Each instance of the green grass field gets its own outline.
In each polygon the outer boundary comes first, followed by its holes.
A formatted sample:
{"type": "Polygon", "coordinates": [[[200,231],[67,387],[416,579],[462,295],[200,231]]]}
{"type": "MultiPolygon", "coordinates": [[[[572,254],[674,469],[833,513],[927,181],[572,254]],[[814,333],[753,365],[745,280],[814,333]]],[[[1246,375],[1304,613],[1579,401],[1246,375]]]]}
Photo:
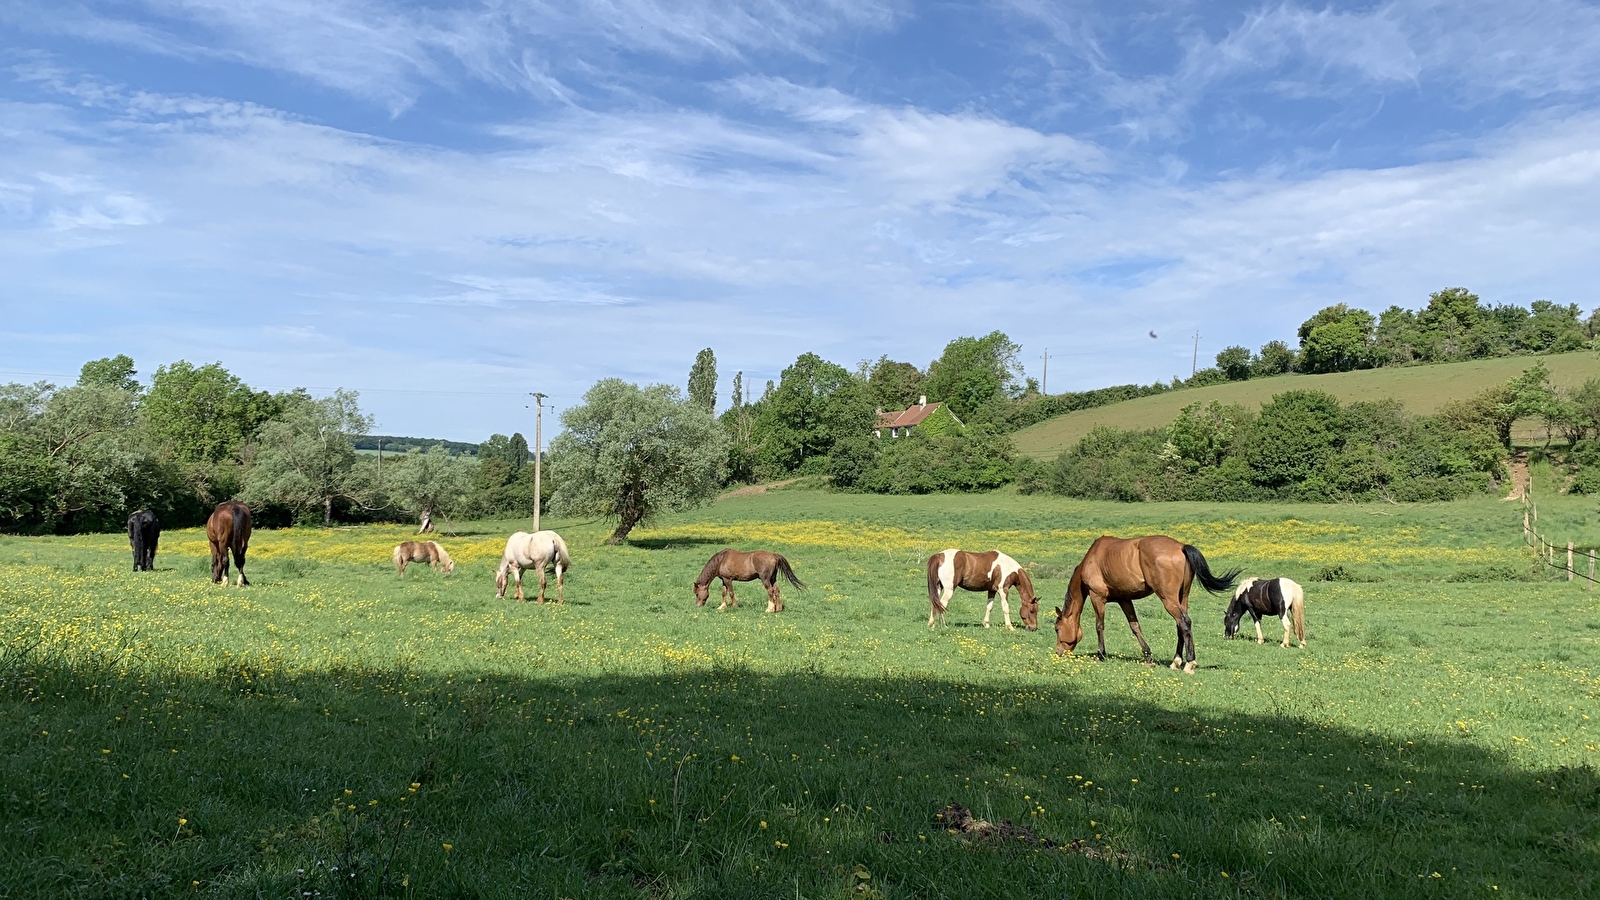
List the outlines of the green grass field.
{"type": "MultiPolygon", "coordinates": [[[[133,575],[123,537],[0,538],[0,897],[961,897],[1582,897],[1600,892],[1600,599],[1574,585],[1539,578],[1520,539],[1521,505],[1485,499],[1433,506],[1113,505],[1011,495],[897,498],[787,491],[728,499],[638,533],[631,547],[604,548],[605,524],[556,521],[576,558],[563,607],[495,600],[491,573],[511,522],[469,523],[440,538],[460,562],[450,577],[415,568],[398,581],[387,559],[402,527],[259,531],[252,542],[249,589],[211,587],[200,534],[168,532],[153,574],[133,575]],[[1144,667],[1118,613],[1107,625],[1111,660],[1054,656],[1051,633],[980,627],[981,595],[958,595],[947,628],[929,632],[922,560],[944,546],[1002,547],[1031,568],[1048,610],[1094,535],[1164,532],[1197,544],[1214,564],[1306,583],[1311,643],[1303,650],[1220,639],[1223,599],[1195,592],[1199,673],[1144,667]],[[739,609],[694,608],[689,585],[705,558],[725,544],[785,552],[810,590],[785,589],[786,613],[764,615],[759,587],[743,585],[739,609]],[[933,817],[952,802],[990,820],[1010,819],[1067,849],[954,837],[933,817]],[[1314,582],[1333,566],[1359,581],[1314,582]]],[[[1543,502],[1548,527],[1592,528],[1579,497],[1543,502]]],[[[1175,631],[1156,601],[1139,606],[1157,655],[1171,651],[1175,631]]]]}
{"type": "MultiPolygon", "coordinates": [[[[1197,402],[1239,403],[1255,410],[1283,391],[1302,389],[1323,390],[1336,396],[1343,402],[1401,399],[1414,414],[1431,414],[1447,401],[1465,397],[1513,378],[1541,358],[1549,366],[1554,384],[1571,389],[1600,374],[1600,356],[1588,350],[1540,357],[1513,357],[1438,365],[1378,369],[1320,375],[1288,375],[1164,393],[1059,416],[1017,432],[1014,439],[1020,454],[1050,459],[1077,443],[1099,424],[1121,429],[1161,428],[1173,421],[1184,406],[1197,402]]],[[[1525,444],[1543,440],[1543,433],[1530,422],[1517,435],[1525,444]]]]}

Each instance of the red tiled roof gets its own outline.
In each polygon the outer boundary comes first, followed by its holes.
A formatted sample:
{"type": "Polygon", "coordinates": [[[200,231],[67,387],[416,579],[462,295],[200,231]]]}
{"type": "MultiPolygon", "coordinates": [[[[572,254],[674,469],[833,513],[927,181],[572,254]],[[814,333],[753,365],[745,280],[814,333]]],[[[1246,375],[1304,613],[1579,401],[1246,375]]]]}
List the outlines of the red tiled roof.
{"type": "Polygon", "coordinates": [[[889,411],[880,413],[878,419],[876,427],[881,428],[903,428],[910,427],[920,424],[937,410],[942,404],[938,402],[921,405],[913,405],[902,411],[889,411]]]}

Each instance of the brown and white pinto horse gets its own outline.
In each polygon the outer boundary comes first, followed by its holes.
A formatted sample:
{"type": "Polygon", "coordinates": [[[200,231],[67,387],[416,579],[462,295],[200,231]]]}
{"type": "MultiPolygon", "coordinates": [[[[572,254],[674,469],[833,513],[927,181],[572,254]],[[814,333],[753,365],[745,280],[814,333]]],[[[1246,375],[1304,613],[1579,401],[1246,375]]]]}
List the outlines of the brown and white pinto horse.
{"type": "Polygon", "coordinates": [[[998,551],[975,553],[952,548],[932,555],[927,562],[927,581],[930,606],[929,628],[935,627],[935,616],[942,623],[955,588],[987,592],[987,603],[982,623],[987,629],[997,594],[1001,602],[1006,627],[1012,630],[1008,598],[1009,590],[1015,585],[1019,596],[1019,613],[1025,628],[1036,631],[1038,603],[1028,575],[1014,559],[998,551]]]}
{"type": "Polygon", "coordinates": [[[709,597],[709,583],[715,579],[722,579],[722,596],[718,611],[739,605],[731,582],[759,580],[768,592],[767,613],[781,613],[784,607],[777,583],[777,577],[780,573],[795,587],[803,590],[807,586],[797,578],[786,558],[780,554],[762,550],[747,552],[726,548],[710,558],[693,585],[697,606],[705,606],[709,597]]]}
{"type": "Polygon", "coordinates": [[[1282,648],[1290,647],[1291,629],[1301,648],[1305,647],[1304,591],[1299,584],[1288,578],[1261,579],[1249,578],[1242,581],[1235,591],[1233,601],[1224,613],[1224,630],[1226,638],[1231,639],[1238,633],[1243,616],[1248,614],[1254,621],[1258,644],[1265,643],[1260,623],[1264,615],[1274,615],[1280,617],[1284,631],[1282,648]]]}
{"type": "Polygon", "coordinates": [[[1156,593],[1177,624],[1177,647],[1171,667],[1192,674],[1196,664],[1191,620],[1188,611],[1188,596],[1195,576],[1207,591],[1215,593],[1231,590],[1240,570],[1232,570],[1219,577],[1213,574],[1199,549],[1160,535],[1129,539],[1102,536],[1095,541],[1073,573],[1066,596],[1066,611],[1056,608],[1057,655],[1071,653],[1082,638],[1081,615],[1087,598],[1095,607],[1098,644],[1098,660],[1106,657],[1104,631],[1106,603],[1114,602],[1120,605],[1142,650],[1145,664],[1152,664],[1150,647],[1144,639],[1132,601],[1156,593]]]}
{"type": "Polygon", "coordinates": [[[212,561],[212,582],[226,584],[228,572],[230,551],[237,570],[237,586],[250,585],[244,573],[246,553],[251,532],[251,516],[249,508],[245,504],[235,501],[226,501],[217,506],[207,521],[206,530],[212,561]]]}
{"type": "Polygon", "coordinates": [[[395,547],[392,556],[398,574],[403,577],[407,564],[412,562],[425,563],[436,571],[442,571],[447,574],[453,572],[454,562],[442,546],[435,541],[420,542],[416,541],[405,541],[395,547]]]}

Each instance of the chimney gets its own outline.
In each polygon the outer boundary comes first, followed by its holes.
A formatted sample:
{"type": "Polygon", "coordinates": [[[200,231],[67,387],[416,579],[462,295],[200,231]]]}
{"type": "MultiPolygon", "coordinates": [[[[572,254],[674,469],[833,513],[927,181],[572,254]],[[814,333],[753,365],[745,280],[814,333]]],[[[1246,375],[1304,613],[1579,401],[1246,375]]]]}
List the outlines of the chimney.
{"type": "Polygon", "coordinates": [[[925,394],[919,397],[919,406],[924,407],[927,405],[927,399],[925,394]]]}

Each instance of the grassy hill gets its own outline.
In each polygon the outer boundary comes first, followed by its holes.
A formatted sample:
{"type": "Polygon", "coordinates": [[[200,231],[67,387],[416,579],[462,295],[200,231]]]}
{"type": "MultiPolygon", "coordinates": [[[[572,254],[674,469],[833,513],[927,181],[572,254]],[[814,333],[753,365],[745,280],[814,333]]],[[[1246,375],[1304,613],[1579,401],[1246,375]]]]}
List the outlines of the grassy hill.
{"type": "MultiPolygon", "coordinates": [[[[1513,357],[1426,366],[1387,368],[1320,375],[1288,375],[1177,391],[1065,414],[1019,431],[1013,436],[1020,454],[1041,458],[1052,457],[1069,448],[1099,424],[1128,430],[1163,427],[1173,421],[1185,405],[1215,400],[1258,408],[1279,393],[1297,389],[1323,390],[1346,402],[1395,398],[1416,414],[1429,414],[1450,400],[1466,397],[1516,376],[1540,358],[1547,362],[1554,384],[1573,389],[1588,378],[1600,376],[1600,357],[1589,350],[1541,357],[1513,357]]],[[[1523,432],[1523,436],[1531,441],[1531,433],[1523,432]]]]}

